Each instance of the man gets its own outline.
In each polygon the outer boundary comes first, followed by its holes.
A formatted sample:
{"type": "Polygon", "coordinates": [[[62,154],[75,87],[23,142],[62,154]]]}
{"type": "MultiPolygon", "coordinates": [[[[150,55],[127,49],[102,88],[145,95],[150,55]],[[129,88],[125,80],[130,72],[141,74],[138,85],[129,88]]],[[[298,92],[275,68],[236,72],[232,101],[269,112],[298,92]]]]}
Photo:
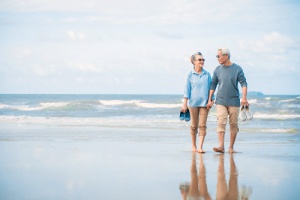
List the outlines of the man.
{"type": "Polygon", "coordinates": [[[233,147],[235,142],[236,137],[239,130],[238,125],[239,108],[241,103],[244,106],[249,106],[247,99],[247,83],[242,68],[238,65],[230,61],[230,50],[227,48],[222,48],[218,50],[217,58],[220,64],[215,70],[213,75],[208,102],[208,106],[212,106],[214,102],[212,99],[212,97],[218,85],[216,101],[217,118],[218,124],[217,131],[219,143],[219,147],[212,148],[216,152],[224,153],[224,141],[226,126],[228,117],[229,115],[230,131],[230,140],[229,153],[234,153],[236,152],[233,147]],[[239,82],[242,88],[242,98],[240,102],[238,84],[239,82]]]}

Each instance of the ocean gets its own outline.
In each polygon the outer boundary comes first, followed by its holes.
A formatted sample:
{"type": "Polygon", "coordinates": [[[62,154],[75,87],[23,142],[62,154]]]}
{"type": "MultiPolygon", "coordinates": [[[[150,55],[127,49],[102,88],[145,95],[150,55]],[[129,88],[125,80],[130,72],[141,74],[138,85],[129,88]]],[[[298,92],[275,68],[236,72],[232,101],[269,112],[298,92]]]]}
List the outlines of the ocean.
{"type": "MultiPolygon", "coordinates": [[[[79,95],[60,94],[56,95],[36,94],[0,94],[0,126],[19,124],[65,126],[111,127],[150,128],[177,129],[181,129],[185,130],[189,126],[189,122],[179,121],[179,112],[182,105],[182,95],[131,95],[119,94],[113,95],[109,94],[79,95]]],[[[246,121],[240,121],[240,131],[252,133],[262,132],[279,133],[300,133],[300,95],[249,95],[248,100],[250,104],[250,109],[254,116],[252,120],[246,121]]],[[[214,132],[216,127],[216,111],[214,106],[209,113],[208,122],[208,131],[214,132]]]]}
{"type": "MultiPolygon", "coordinates": [[[[192,187],[199,179],[201,188],[199,192],[207,190],[212,199],[221,194],[235,195],[234,199],[296,199],[300,196],[298,187],[300,183],[299,167],[300,159],[300,95],[249,95],[248,99],[253,116],[252,120],[240,121],[239,126],[240,130],[235,145],[236,154],[219,154],[212,150],[218,143],[216,131],[217,123],[215,105],[211,110],[208,117],[207,132],[204,144],[205,155],[192,153],[189,131],[189,122],[180,121],[179,114],[182,104],[182,95],[44,95],[12,95],[0,94],[0,199],[153,199],[164,200],[182,199],[186,191],[182,190],[182,186],[192,187]]],[[[230,134],[226,134],[225,147],[227,151],[230,134]]]]}

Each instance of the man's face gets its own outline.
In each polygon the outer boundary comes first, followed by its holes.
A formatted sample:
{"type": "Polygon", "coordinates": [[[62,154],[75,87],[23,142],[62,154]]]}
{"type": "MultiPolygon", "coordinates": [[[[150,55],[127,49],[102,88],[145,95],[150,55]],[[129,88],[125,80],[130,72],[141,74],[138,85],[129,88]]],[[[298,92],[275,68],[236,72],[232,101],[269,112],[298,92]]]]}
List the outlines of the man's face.
{"type": "Polygon", "coordinates": [[[222,53],[223,52],[219,51],[217,53],[217,58],[220,64],[224,64],[228,59],[228,55],[222,55],[222,53]]]}

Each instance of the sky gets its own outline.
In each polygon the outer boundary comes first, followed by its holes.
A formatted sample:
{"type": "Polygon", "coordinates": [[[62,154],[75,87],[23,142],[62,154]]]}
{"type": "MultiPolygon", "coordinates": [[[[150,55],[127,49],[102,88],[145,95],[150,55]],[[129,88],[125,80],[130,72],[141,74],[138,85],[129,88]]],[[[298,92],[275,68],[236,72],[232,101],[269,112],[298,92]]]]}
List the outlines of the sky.
{"type": "Polygon", "coordinates": [[[193,68],[189,57],[196,52],[201,51],[206,60],[203,68],[213,75],[214,70],[219,64],[215,56],[219,47],[228,47],[231,52],[231,61],[239,65],[243,68],[248,84],[248,91],[259,91],[265,94],[300,94],[300,69],[299,65],[300,57],[300,0],[233,0],[229,1],[217,0],[110,0],[0,0],[0,94],[183,94],[186,74],[193,68]]]}

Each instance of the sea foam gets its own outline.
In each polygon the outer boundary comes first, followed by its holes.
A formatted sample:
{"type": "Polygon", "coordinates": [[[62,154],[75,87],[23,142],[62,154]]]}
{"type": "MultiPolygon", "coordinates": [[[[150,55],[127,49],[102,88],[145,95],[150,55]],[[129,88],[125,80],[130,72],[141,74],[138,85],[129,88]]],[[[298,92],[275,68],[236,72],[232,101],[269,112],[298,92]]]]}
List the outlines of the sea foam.
{"type": "Polygon", "coordinates": [[[9,109],[13,110],[28,111],[44,110],[45,109],[58,108],[67,106],[70,104],[67,102],[51,102],[47,103],[41,103],[36,106],[26,105],[14,105],[0,104],[0,109],[9,109]]]}
{"type": "Polygon", "coordinates": [[[179,104],[171,103],[167,104],[161,103],[150,103],[144,102],[140,100],[99,100],[99,101],[101,105],[110,106],[116,106],[129,105],[146,108],[178,108],[182,106],[182,104],[178,103],[179,104]]]}
{"type": "Polygon", "coordinates": [[[293,119],[300,119],[300,115],[296,114],[269,114],[255,113],[254,116],[254,118],[259,119],[274,119],[278,120],[293,119]]]}

